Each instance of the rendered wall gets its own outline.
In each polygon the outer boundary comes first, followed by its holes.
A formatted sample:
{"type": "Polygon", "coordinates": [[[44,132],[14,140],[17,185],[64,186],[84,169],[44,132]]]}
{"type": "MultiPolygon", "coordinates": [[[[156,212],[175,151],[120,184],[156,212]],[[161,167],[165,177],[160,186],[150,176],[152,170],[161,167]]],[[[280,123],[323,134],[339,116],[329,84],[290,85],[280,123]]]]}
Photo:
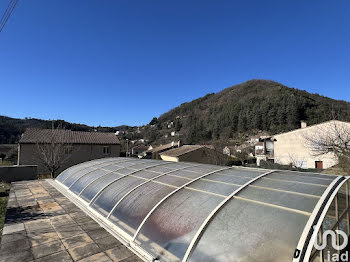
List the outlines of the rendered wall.
{"type": "Polygon", "coordinates": [[[329,122],[314,126],[313,126],[274,136],[276,140],[274,143],[274,162],[280,164],[285,165],[294,164],[298,161],[306,161],[306,168],[315,168],[315,161],[323,161],[323,168],[326,169],[331,167],[337,164],[337,160],[333,154],[319,155],[317,151],[313,149],[308,141],[308,137],[316,136],[320,132],[324,132],[331,129],[329,122]]]}

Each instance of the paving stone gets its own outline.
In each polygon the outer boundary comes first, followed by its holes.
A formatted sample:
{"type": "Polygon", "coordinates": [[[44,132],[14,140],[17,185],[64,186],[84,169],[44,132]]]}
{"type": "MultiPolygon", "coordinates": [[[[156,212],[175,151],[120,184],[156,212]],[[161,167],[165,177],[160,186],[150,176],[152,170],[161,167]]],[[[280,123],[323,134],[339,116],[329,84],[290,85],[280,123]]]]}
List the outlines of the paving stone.
{"type": "Polygon", "coordinates": [[[6,243],[12,242],[18,240],[22,239],[26,239],[27,238],[27,234],[26,231],[22,231],[19,233],[15,233],[3,235],[1,238],[1,244],[6,243]]]}
{"type": "Polygon", "coordinates": [[[50,218],[50,220],[53,224],[61,222],[64,223],[68,220],[72,219],[71,218],[68,214],[63,214],[65,215],[60,215],[50,218]]]}
{"type": "Polygon", "coordinates": [[[3,235],[10,234],[18,232],[18,233],[25,230],[24,225],[23,223],[19,223],[17,224],[9,225],[5,225],[3,229],[3,235]]]}
{"type": "Polygon", "coordinates": [[[95,230],[93,230],[86,233],[94,240],[98,240],[96,239],[103,238],[111,235],[105,230],[106,229],[100,228],[95,230]]]}
{"type": "Polygon", "coordinates": [[[26,229],[30,231],[34,231],[39,229],[42,228],[48,228],[53,226],[51,226],[51,222],[50,220],[46,218],[41,218],[43,219],[39,219],[32,221],[34,220],[28,221],[27,220],[24,224],[26,229]]]}
{"type": "Polygon", "coordinates": [[[80,227],[84,230],[86,231],[90,231],[95,230],[101,228],[101,226],[97,223],[94,221],[89,221],[91,222],[83,223],[79,223],[80,227]]]}
{"type": "Polygon", "coordinates": [[[43,226],[42,228],[38,227],[40,228],[27,228],[27,231],[28,235],[38,235],[46,233],[55,232],[55,230],[51,225],[49,226],[43,226]]]}
{"type": "Polygon", "coordinates": [[[143,260],[135,255],[131,256],[131,257],[121,260],[121,262],[144,262],[143,260]]]}
{"type": "Polygon", "coordinates": [[[86,258],[79,260],[79,262],[97,262],[95,261],[102,262],[112,262],[112,261],[105,253],[101,252],[101,253],[96,254],[86,258]]]}
{"type": "Polygon", "coordinates": [[[42,257],[36,260],[36,262],[71,262],[73,261],[71,257],[67,251],[62,251],[48,256],[42,257]]]}
{"type": "Polygon", "coordinates": [[[56,228],[58,236],[62,239],[67,238],[69,238],[78,235],[82,234],[85,232],[79,227],[63,227],[59,228],[56,228]]]}
{"type": "Polygon", "coordinates": [[[51,219],[52,226],[53,225],[56,229],[56,227],[72,225],[70,226],[78,226],[78,225],[69,215],[65,214],[65,215],[56,216],[51,219]],[[61,218],[57,219],[55,219],[59,217],[61,218]]]}
{"type": "Polygon", "coordinates": [[[65,250],[64,246],[61,241],[54,241],[41,245],[39,245],[32,247],[32,252],[35,259],[45,256],[46,256],[63,251],[65,250]]]}
{"type": "Polygon", "coordinates": [[[74,248],[68,249],[69,254],[70,254],[74,261],[78,261],[79,260],[101,252],[100,248],[95,244],[94,243],[91,243],[82,245],[79,246],[74,248]]]}
{"type": "Polygon", "coordinates": [[[28,235],[28,237],[30,241],[32,246],[35,246],[45,244],[50,242],[59,240],[60,239],[56,233],[57,232],[48,232],[50,233],[46,233],[35,235],[28,235]]]}
{"type": "Polygon", "coordinates": [[[20,239],[15,241],[9,242],[2,242],[0,250],[1,254],[14,253],[24,251],[30,249],[31,245],[30,246],[30,241],[26,238],[24,239],[20,239]]]}
{"type": "Polygon", "coordinates": [[[109,236],[95,240],[95,242],[101,249],[103,251],[122,245],[124,245],[110,234],[109,236]]]}
{"type": "Polygon", "coordinates": [[[84,244],[93,243],[93,240],[85,233],[80,235],[79,235],[71,237],[71,238],[62,239],[62,241],[66,249],[73,248],[77,246],[84,245],[84,244]]]}
{"type": "Polygon", "coordinates": [[[33,261],[39,262],[66,261],[66,262],[75,261],[89,262],[90,261],[109,262],[113,261],[136,262],[142,261],[128,249],[124,246],[97,223],[60,193],[46,182],[41,181],[27,182],[13,183],[11,189],[9,198],[11,206],[8,206],[4,233],[9,233],[2,236],[3,243],[0,247],[0,261],[12,262],[33,261]]]}
{"type": "Polygon", "coordinates": [[[134,256],[134,252],[133,254],[129,249],[122,245],[109,250],[105,251],[107,254],[114,262],[121,261],[124,259],[130,258],[130,257],[134,256]]]}
{"type": "Polygon", "coordinates": [[[0,261],[3,262],[16,262],[31,261],[34,259],[32,254],[29,249],[24,251],[22,251],[9,254],[5,254],[1,253],[0,256],[0,261]]]}

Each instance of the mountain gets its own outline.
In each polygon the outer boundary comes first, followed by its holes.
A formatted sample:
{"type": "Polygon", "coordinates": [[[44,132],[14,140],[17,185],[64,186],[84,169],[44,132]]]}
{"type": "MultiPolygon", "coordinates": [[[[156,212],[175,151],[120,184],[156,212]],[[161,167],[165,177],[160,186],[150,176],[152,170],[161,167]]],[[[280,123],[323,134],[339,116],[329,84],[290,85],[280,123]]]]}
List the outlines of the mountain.
{"type": "Polygon", "coordinates": [[[289,87],[273,81],[255,79],[227,88],[220,92],[210,94],[179,106],[163,114],[158,118],[153,118],[149,125],[138,127],[121,126],[117,127],[94,127],[81,124],[70,123],[63,120],[57,120],[53,121],[29,118],[21,119],[0,116],[0,143],[17,143],[22,132],[28,127],[51,128],[53,123],[55,128],[62,128],[81,131],[115,132],[117,130],[128,131],[119,137],[124,144],[125,139],[134,140],[142,138],[153,144],[158,144],[180,139],[189,144],[202,143],[235,144],[244,142],[249,136],[267,133],[274,134],[295,129],[300,127],[300,120],[305,120],[310,125],[319,123],[335,118],[346,121],[350,121],[350,102],[337,100],[289,87]],[[176,132],[175,137],[171,137],[171,132],[176,132]]]}
{"type": "Polygon", "coordinates": [[[300,121],[303,120],[307,121],[309,125],[315,124],[329,120],[336,116],[339,120],[350,121],[350,103],[345,101],[336,100],[319,95],[288,87],[274,81],[254,79],[225,89],[221,92],[209,94],[205,96],[179,106],[160,116],[157,122],[158,139],[160,139],[165,131],[170,131],[168,125],[173,122],[174,127],[170,129],[178,132],[185,143],[203,143],[213,141],[243,139],[250,135],[266,132],[273,134],[292,130],[300,127],[300,121]]]}

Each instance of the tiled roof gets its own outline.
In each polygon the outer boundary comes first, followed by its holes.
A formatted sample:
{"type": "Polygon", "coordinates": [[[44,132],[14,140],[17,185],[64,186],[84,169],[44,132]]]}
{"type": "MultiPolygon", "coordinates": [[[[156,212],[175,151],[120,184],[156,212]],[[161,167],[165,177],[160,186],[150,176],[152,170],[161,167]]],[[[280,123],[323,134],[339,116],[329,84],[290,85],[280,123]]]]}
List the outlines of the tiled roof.
{"type": "Polygon", "coordinates": [[[162,153],[160,153],[160,155],[164,155],[173,157],[177,157],[185,154],[196,150],[202,148],[204,148],[213,149],[208,146],[204,145],[184,145],[178,148],[175,148],[162,153]]]}
{"type": "Polygon", "coordinates": [[[75,144],[120,144],[120,142],[116,135],[113,133],[89,132],[75,131],[60,129],[42,129],[28,128],[22,135],[21,140],[20,138],[20,143],[50,143],[53,141],[60,143],[75,144]]]}
{"type": "Polygon", "coordinates": [[[161,145],[150,150],[148,151],[153,153],[157,152],[160,152],[171,148],[178,145],[176,144],[178,143],[173,143],[173,142],[168,144],[162,145],[161,145]]]}

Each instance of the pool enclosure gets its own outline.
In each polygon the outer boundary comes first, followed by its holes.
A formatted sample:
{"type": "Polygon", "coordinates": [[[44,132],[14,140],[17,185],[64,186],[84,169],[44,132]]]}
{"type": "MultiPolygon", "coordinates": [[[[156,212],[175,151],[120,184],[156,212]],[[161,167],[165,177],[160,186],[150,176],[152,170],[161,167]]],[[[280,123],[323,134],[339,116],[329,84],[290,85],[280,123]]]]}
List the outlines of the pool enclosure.
{"type": "MultiPolygon", "coordinates": [[[[208,165],[182,162],[178,163],[155,160],[142,160],[131,158],[104,158],[83,163],[72,167],[62,172],[52,184],[116,237],[146,261],[218,261],[240,261],[244,262],[259,261],[281,262],[288,261],[327,261],[326,251],[343,252],[332,249],[331,241],[327,241],[326,248],[321,251],[314,248],[315,240],[322,244],[322,231],[339,229],[349,235],[349,183],[347,177],[320,174],[208,165]]],[[[343,237],[337,234],[337,243],[341,244],[343,237]]]]}

